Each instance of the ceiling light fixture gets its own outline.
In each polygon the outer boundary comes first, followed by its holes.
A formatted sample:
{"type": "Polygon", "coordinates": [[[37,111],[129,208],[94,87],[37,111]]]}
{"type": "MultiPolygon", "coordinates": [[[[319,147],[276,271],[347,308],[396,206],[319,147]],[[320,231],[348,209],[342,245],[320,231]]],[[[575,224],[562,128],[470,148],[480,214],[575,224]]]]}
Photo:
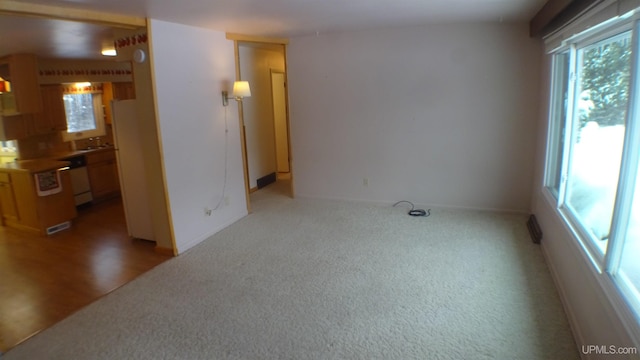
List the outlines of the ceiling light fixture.
{"type": "Polygon", "coordinates": [[[117,53],[115,49],[105,49],[100,53],[105,56],[116,56],[117,54],[117,53]]]}
{"type": "Polygon", "coordinates": [[[222,100],[223,106],[228,106],[228,100],[231,99],[241,102],[244,97],[250,97],[251,93],[249,83],[248,81],[235,81],[233,87],[232,97],[228,97],[228,91],[222,91],[222,100]]]}

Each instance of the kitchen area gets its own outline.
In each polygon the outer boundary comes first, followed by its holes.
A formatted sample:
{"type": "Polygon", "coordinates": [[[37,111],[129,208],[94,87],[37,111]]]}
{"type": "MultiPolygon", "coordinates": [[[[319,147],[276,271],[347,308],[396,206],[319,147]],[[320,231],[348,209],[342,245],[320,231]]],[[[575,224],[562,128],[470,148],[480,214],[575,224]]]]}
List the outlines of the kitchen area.
{"type": "Polygon", "coordinates": [[[0,138],[2,142],[0,170],[0,209],[2,225],[41,236],[50,235],[70,228],[80,208],[121,196],[120,177],[115,142],[112,130],[113,120],[110,104],[113,99],[122,100],[135,98],[131,66],[129,62],[83,61],[58,61],[43,59],[31,54],[16,54],[0,58],[0,138]]]}
{"type": "Polygon", "coordinates": [[[0,49],[0,273],[4,274],[0,287],[0,354],[174,256],[162,173],[151,79],[150,55],[138,63],[133,52],[149,52],[145,19],[116,17],[115,22],[107,24],[84,20],[86,12],[78,13],[75,20],[68,19],[74,12],[64,11],[64,20],[50,16],[50,7],[33,6],[26,10],[0,14],[0,31],[3,35],[3,45],[0,49]],[[25,16],[31,10],[36,16],[25,16]]]}

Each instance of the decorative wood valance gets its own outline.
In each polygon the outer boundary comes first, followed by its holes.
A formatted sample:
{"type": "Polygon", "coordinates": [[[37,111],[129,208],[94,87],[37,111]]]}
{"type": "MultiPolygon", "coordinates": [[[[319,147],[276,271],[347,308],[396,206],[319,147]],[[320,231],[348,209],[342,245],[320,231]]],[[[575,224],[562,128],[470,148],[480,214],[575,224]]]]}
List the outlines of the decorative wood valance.
{"type": "Polygon", "coordinates": [[[95,84],[85,85],[79,86],[75,84],[63,84],[63,94],[84,94],[103,93],[103,84],[95,84]]]}
{"type": "Polygon", "coordinates": [[[567,24],[586,11],[603,2],[605,0],[549,0],[541,9],[530,21],[530,37],[542,37],[553,32],[567,24]]]}
{"type": "Polygon", "coordinates": [[[131,46],[135,46],[141,44],[146,44],[148,41],[148,37],[147,33],[142,33],[140,34],[136,34],[118,39],[114,41],[114,45],[116,50],[131,46]]]}
{"type": "Polygon", "coordinates": [[[133,81],[133,74],[130,62],[102,61],[57,60],[39,60],[39,80],[40,84],[54,84],[80,82],[94,82],[98,83],[105,82],[129,82],[133,81]]]}

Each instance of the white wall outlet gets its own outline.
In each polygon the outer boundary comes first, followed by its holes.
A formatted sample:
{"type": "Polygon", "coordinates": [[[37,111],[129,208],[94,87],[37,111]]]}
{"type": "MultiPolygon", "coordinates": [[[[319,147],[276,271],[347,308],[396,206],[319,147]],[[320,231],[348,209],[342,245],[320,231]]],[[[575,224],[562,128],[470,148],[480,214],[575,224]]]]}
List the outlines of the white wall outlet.
{"type": "Polygon", "coordinates": [[[224,199],[224,203],[227,207],[230,203],[230,200],[228,196],[225,196],[224,199]]]}
{"type": "Polygon", "coordinates": [[[211,216],[212,212],[212,210],[210,208],[206,207],[205,206],[204,211],[205,216],[211,216]]]}
{"type": "Polygon", "coordinates": [[[366,176],[364,179],[363,177],[363,186],[367,187],[369,184],[369,180],[366,176]]]}

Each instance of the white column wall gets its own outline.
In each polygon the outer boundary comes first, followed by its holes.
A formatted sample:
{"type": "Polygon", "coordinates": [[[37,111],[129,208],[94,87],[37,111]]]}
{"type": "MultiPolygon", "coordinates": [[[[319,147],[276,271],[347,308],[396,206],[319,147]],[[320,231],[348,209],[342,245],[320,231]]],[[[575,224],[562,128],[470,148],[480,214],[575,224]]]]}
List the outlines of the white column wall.
{"type": "Polygon", "coordinates": [[[153,70],[158,120],[160,127],[164,168],[176,246],[179,253],[183,252],[239,219],[247,214],[237,106],[232,101],[228,107],[222,107],[221,90],[231,91],[235,75],[235,66],[233,42],[226,39],[225,33],[152,19],[149,26],[152,43],[153,70]],[[219,202],[220,207],[208,216],[204,209],[214,209],[219,202]],[[225,134],[225,125],[229,131],[225,134]]]}

